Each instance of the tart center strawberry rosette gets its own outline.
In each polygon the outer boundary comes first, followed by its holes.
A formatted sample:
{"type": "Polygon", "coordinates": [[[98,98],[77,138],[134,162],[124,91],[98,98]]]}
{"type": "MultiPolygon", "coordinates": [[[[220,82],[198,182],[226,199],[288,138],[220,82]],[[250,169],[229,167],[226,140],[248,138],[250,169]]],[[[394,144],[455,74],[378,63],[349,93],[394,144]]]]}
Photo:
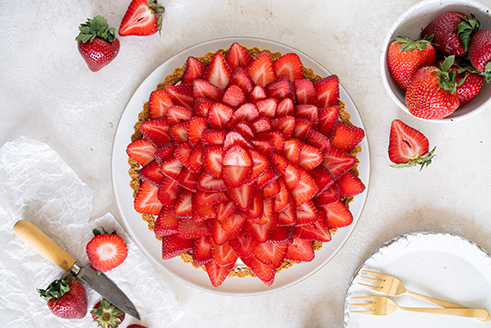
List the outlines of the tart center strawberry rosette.
{"type": "Polygon", "coordinates": [[[312,261],[323,243],[331,241],[331,234],[338,228],[351,225],[353,217],[347,206],[353,197],[364,190],[365,186],[358,176],[356,155],[361,149],[358,145],[364,137],[364,130],[352,125],[339,97],[339,81],[336,75],[323,78],[304,66],[296,53],[283,54],[255,48],[250,49],[235,43],[227,50],[219,49],[202,57],[189,57],[184,66],[169,74],[151,95],[139,117],[131,143],[127,149],[134,193],[134,206],[162,244],[163,260],[178,256],[207,272],[213,286],[219,287],[227,276],[256,276],[269,286],[273,283],[276,273],[298,262],[312,261]]]}

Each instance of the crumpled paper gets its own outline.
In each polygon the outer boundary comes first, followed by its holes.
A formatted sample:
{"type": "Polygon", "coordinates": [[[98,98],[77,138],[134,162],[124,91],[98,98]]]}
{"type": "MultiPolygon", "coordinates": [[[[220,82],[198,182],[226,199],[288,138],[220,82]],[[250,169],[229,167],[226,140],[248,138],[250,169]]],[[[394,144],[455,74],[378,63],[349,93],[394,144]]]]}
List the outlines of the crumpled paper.
{"type": "Polygon", "coordinates": [[[82,319],[71,320],[58,318],[51,313],[45,302],[39,295],[35,288],[46,288],[52,280],[59,278],[63,272],[19,239],[13,232],[13,225],[20,219],[25,219],[36,225],[61,246],[80,264],[84,265],[89,262],[84,247],[93,236],[92,229],[104,227],[108,232],[117,231],[127,244],[129,250],[127,259],[118,267],[106,273],[125,293],[135,305],[141,317],[141,322],[127,315],[120,327],[123,328],[133,323],[138,323],[148,327],[166,327],[181,318],[183,314],[176,300],[160,276],[110,213],[94,220],[89,220],[92,209],[92,192],[67,165],[55,151],[45,144],[24,137],[23,136],[0,147],[0,236],[0,310],[3,327],[95,327],[89,312],[102,296],[86,287],[89,306],[87,316],[82,319]]]}

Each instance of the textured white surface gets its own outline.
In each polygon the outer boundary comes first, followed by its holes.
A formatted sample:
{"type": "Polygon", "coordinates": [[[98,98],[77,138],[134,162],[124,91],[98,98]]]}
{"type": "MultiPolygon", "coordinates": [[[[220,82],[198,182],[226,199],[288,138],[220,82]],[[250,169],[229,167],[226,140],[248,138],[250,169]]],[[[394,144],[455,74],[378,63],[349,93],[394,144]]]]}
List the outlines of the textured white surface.
{"type": "MultiPolygon", "coordinates": [[[[342,327],[344,300],[351,277],[368,256],[384,242],[401,234],[416,231],[451,232],[472,240],[491,251],[491,201],[491,173],[488,166],[491,161],[491,113],[489,108],[465,121],[442,125],[416,120],[399,109],[386,93],[379,72],[380,49],[386,33],[397,17],[418,1],[414,0],[386,1],[347,0],[340,2],[307,0],[301,1],[275,0],[187,1],[162,1],[166,8],[162,36],[121,38],[121,52],[112,63],[97,73],[90,72],[78,53],[75,40],[78,25],[94,15],[104,15],[112,26],[118,27],[129,1],[70,1],[62,0],[21,2],[10,0],[1,0],[0,5],[0,25],[2,46],[0,53],[0,145],[21,135],[44,142],[54,149],[89,187],[94,192],[92,219],[111,211],[120,220],[111,184],[111,147],[119,118],[128,100],[146,76],[173,54],[200,42],[221,37],[239,36],[258,37],[278,41],[304,52],[338,76],[358,108],[366,128],[371,154],[371,176],[367,203],[352,236],[338,254],[321,270],[306,280],[290,288],[268,295],[242,298],[210,294],[185,285],[162,271],[161,275],[186,314],[174,327],[342,327]],[[432,164],[420,172],[417,168],[398,170],[390,168],[387,151],[390,123],[397,118],[424,132],[430,140],[430,146],[437,146],[437,156],[432,164]]],[[[491,8],[491,0],[481,0],[484,5],[491,8]]]]}

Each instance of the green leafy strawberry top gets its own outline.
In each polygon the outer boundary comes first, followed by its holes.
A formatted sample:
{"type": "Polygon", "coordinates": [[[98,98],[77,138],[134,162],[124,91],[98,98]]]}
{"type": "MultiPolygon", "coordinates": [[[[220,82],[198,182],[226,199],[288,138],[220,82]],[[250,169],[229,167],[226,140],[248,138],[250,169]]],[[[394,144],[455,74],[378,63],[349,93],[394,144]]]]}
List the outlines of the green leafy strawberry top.
{"type": "Polygon", "coordinates": [[[40,295],[44,300],[48,301],[53,298],[55,302],[70,290],[70,283],[76,278],[66,279],[70,272],[66,272],[59,280],[55,280],[45,289],[37,289],[40,295]]]}
{"type": "Polygon", "coordinates": [[[474,15],[471,14],[471,18],[469,19],[460,15],[458,15],[459,17],[463,19],[457,26],[457,35],[461,38],[462,42],[462,46],[465,51],[468,51],[470,45],[472,34],[479,30],[480,26],[480,22],[475,19],[474,15]]]}
{"type": "Polygon", "coordinates": [[[431,44],[434,35],[430,35],[432,36],[426,37],[424,39],[412,41],[412,40],[404,36],[399,36],[393,39],[393,41],[401,43],[400,49],[399,50],[400,52],[404,51],[408,52],[417,49],[420,51],[424,50],[428,44],[431,44]]]}
{"type": "Polygon", "coordinates": [[[81,24],[79,27],[80,32],[76,38],[76,41],[80,41],[84,43],[93,41],[97,37],[101,38],[109,42],[113,42],[115,39],[115,28],[109,27],[107,20],[103,17],[98,15],[92,19],[88,19],[86,23],[81,24]]]}

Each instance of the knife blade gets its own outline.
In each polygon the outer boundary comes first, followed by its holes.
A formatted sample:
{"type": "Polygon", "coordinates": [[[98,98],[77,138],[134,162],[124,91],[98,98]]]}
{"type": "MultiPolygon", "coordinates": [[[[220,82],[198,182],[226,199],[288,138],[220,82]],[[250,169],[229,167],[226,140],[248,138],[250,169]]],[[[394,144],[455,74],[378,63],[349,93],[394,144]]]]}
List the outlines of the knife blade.
{"type": "Polygon", "coordinates": [[[60,246],[47,235],[32,223],[23,219],[16,222],[14,226],[14,231],[17,236],[32,248],[45,258],[65,271],[69,271],[77,279],[83,282],[93,289],[115,306],[124,312],[140,320],[140,317],[134,305],[119,287],[103,273],[99,273],[89,265],[80,267],[74,259],[60,246]]]}

